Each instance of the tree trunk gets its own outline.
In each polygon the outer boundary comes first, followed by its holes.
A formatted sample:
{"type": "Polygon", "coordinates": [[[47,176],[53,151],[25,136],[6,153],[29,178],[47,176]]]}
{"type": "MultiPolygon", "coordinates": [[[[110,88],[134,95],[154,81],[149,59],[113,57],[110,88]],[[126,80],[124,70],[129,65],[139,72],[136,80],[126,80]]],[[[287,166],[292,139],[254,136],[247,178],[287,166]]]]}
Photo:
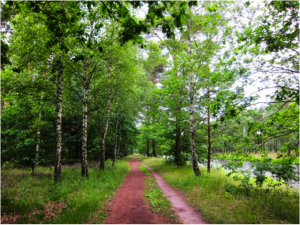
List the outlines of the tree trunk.
{"type": "Polygon", "coordinates": [[[208,92],[208,154],[207,161],[208,159],[207,166],[207,172],[210,173],[210,168],[211,152],[211,133],[210,118],[210,110],[209,106],[210,102],[210,94],[209,83],[208,86],[208,90],[207,88],[208,92]]]}
{"type": "MultiPolygon", "coordinates": [[[[36,174],[35,173],[36,167],[38,164],[39,153],[40,137],[40,130],[38,130],[37,133],[37,139],[36,150],[35,159],[32,165],[32,175],[36,174]]],[[[40,117],[40,112],[39,114],[39,119],[40,117]]]]}
{"type": "Polygon", "coordinates": [[[176,123],[176,132],[175,147],[175,163],[178,167],[180,164],[180,148],[181,134],[181,130],[177,122],[176,123]]]}
{"type": "Polygon", "coordinates": [[[116,159],[117,155],[117,144],[118,140],[117,139],[118,125],[118,117],[116,111],[115,114],[115,119],[116,123],[115,128],[115,141],[114,156],[112,166],[116,165],[115,164],[116,159]]]}
{"type": "MultiPolygon", "coordinates": [[[[156,143],[154,137],[152,140],[152,152],[154,157],[158,157],[156,155],[156,143]]],[[[153,127],[155,123],[155,119],[153,114],[152,121],[153,127]]],[[[155,130],[154,129],[153,133],[157,132],[155,130]]]]}
{"type": "Polygon", "coordinates": [[[125,156],[127,156],[127,148],[126,150],[128,142],[128,137],[127,137],[124,149],[125,153],[125,156]]]}
{"type": "MultiPolygon", "coordinates": [[[[176,107],[176,126],[175,130],[176,135],[175,142],[175,163],[178,167],[180,164],[180,160],[181,162],[180,155],[180,150],[181,134],[180,121],[179,117],[180,118],[181,105],[176,107]]],[[[178,79],[178,65],[175,54],[173,57],[174,64],[175,74],[176,79],[178,79]]],[[[181,104],[180,95],[180,93],[178,89],[177,88],[175,95],[178,95],[179,97],[178,104],[181,104]]]]}
{"type": "MultiPolygon", "coordinates": [[[[193,170],[195,175],[197,176],[201,175],[201,174],[197,161],[195,149],[194,138],[194,94],[194,77],[191,64],[191,42],[190,35],[188,35],[188,48],[189,60],[188,58],[190,73],[190,88],[189,92],[190,98],[190,119],[189,117],[190,127],[189,131],[190,135],[190,142],[191,158],[193,170]]],[[[189,25],[188,28],[189,30],[189,25]]]]}
{"type": "Polygon", "coordinates": [[[150,155],[150,153],[149,148],[150,150],[149,142],[149,138],[147,138],[147,157],[151,156],[150,155]]]}
{"type": "Polygon", "coordinates": [[[84,90],[83,109],[83,118],[82,137],[82,150],[81,169],[81,175],[84,177],[88,177],[87,158],[87,126],[88,114],[87,110],[88,104],[88,90],[89,86],[88,79],[88,70],[90,65],[90,61],[88,58],[86,65],[84,77],[84,90]]]}
{"type": "Polygon", "coordinates": [[[56,127],[56,153],[55,160],[54,177],[54,181],[56,182],[60,182],[61,180],[61,140],[62,142],[61,136],[62,116],[62,81],[63,71],[63,67],[61,64],[58,73],[58,77],[57,96],[57,108],[56,127]]]}
{"type": "MultiPolygon", "coordinates": [[[[109,117],[110,113],[111,104],[110,97],[111,93],[110,88],[109,86],[108,91],[107,105],[106,122],[105,127],[102,138],[101,142],[102,146],[102,151],[100,164],[99,168],[102,170],[104,170],[105,166],[105,140],[108,128],[109,117]]],[[[109,64],[108,71],[108,83],[110,83],[110,77],[111,73],[110,66],[109,64]]]]}
{"type": "MultiPolygon", "coordinates": [[[[36,149],[35,160],[32,165],[32,173],[34,176],[36,167],[38,165],[39,155],[40,139],[40,128],[37,132],[37,140],[36,149]]],[[[41,118],[41,105],[42,107],[41,103],[39,107],[39,112],[38,119],[40,122],[41,118]]],[[[43,97],[43,92],[41,94],[41,98],[40,98],[42,101],[43,97]]]]}
{"type": "MultiPolygon", "coordinates": [[[[88,105],[88,98],[89,80],[89,75],[90,59],[87,59],[87,63],[86,64],[84,78],[83,77],[84,83],[84,90],[83,109],[83,117],[82,144],[82,159],[81,167],[82,171],[81,173],[83,177],[88,177],[87,158],[87,131],[88,111],[87,112],[88,105]]],[[[90,31],[89,35],[88,44],[90,43],[93,35],[94,23],[94,22],[92,19],[90,22],[90,31]]]]}
{"type": "Polygon", "coordinates": [[[152,148],[153,156],[156,157],[157,157],[156,152],[156,142],[154,138],[152,141],[152,148]]]}
{"type": "Polygon", "coordinates": [[[121,131],[119,137],[119,142],[117,150],[117,156],[118,156],[120,148],[121,142],[121,131]]]}

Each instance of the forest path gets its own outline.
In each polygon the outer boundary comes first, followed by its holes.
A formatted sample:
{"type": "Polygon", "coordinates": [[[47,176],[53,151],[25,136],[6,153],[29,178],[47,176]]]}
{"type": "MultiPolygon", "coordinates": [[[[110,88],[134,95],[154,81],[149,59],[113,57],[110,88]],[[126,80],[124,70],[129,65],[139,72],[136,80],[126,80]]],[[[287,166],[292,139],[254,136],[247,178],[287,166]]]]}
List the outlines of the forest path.
{"type": "Polygon", "coordinates": [[[158,185],[163,192],[171,203],[173,207],[172,208],[179,217],[180,221],[185,224],[207,224],[202,220],[201,215],[199,212],[195,212],[193,208],[189,206],[186,200],[182,198],[181,194],[174,190],[172,188],[166,181],[164,181],[160,174],[156,172],[151,168],[142,163],[142,165],[149,169],[153,176],[156,178],[158,185]]]}
{"type": "Polygon", "coordinates": [[[117,191],[117,193],[113,199],[110,203],[107,210],[108,215],[103,223],[108,224],[167,224],[171,223],[164,217],[156,213],[151,212],[150,205],[146,203],[143,196],[143,192],[145,188],[145,184],[144,180],[150,175],[146,175],[139,167],[140,161],[136,161],[136,156],[129,161],[129,163],[131,170],[129,174],[126,177],[123,183],[117,191]]]}

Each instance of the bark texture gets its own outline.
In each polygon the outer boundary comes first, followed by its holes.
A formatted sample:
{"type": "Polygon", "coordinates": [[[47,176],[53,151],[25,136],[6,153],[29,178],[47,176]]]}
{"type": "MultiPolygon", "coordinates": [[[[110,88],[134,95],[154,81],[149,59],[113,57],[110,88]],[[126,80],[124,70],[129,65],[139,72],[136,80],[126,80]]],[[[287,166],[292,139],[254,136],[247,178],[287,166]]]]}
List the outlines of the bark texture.
{"type": "Polygon", "coordinates": [[[54,181],[56,182],[60,182],[61,180],[61,135],[62,115],[62,81],[63,71],[63,67],[61,64],[58,73],[58,77],[57,96],[57,108],[56,127],[56,151],[55,160],[54,177],[54,181]]]}
{"type": "MultiPolygon", "coordinates": [[[[89,68],[91,63],[91,59],[87,59],[83,81],[84,81],[84,90],[83,109],[83,117],[82,136],[82,150],[81,169],[81,173],[83,177],[87,177],[89,176],[88,172],[87,159],[87,130],[88,122],[87,124],[88,118],[88,100],[89,80],[89,68]]],[[[92,39],[94,26],[94,22],[92,19],[90,22],[90,31],[89,36],[88,43],[90,43],[92,39]]]]}
{"type": "Polygon", "coordinates": [[[207,172],[210,173],[210,169],[211,165],[210,167],[211,155],[211,133],[210,118],[210,110],[209,106],[210,102],[210,93],[209,84],[207,89],[208,91],[208,111],[207,109],[208,117],[208,155],[207,160],[208,158],[207,167],[207,172]]]}
{"type": "Polygon", "coordinates": [[[90,64],[90,60],[88,58],[86,65],[84,77],[84,90],[83,109],[83,117],[82,136],[82,151],[81,170],[81,175],[84,177],[88,177],[87,158],[87,131],[88,111],[88,90],[89,86],[88,79],[88,72],[90,64]]]}

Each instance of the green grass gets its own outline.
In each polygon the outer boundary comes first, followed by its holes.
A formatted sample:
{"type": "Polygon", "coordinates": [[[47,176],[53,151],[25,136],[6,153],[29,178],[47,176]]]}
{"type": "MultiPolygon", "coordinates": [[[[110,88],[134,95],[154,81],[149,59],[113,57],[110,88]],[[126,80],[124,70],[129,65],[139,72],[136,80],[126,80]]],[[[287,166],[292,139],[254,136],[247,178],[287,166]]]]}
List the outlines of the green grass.
{"type": "Polygon", "coordinates": [[[180,223],[178,216],[175,214],[174,210],[171,209],[172,205],[171,204],[158,186],[158,185],[155,178],[151,176],[151,177],[146,178],[145,183],[146,183],[146,187],[144,191],[144,196],[150,204],[151,206],[151,210],[156,213],[158,213],[167,218],[168,221],[174,224],[179,223],[180,223]]]}
{"type": "Polygon", "coordinates": [[[189,203],[197,208],[201,212],[204,219],[208,222],[222,224],[222,223],[231,224],[235,223],[248,224],[258,223],[271,224],[292,223],[299,224],[299,193],[291,188],[286,190],[280,189],[276,189],[268,194],[264,192],[254,192],[249,196],[242,194],[235,194],[227,189],[228,185],[238,185],[239,183],[232,180],[232,178],[227,176],[225,171],[221,169],[212,169],[210,174],[206,173],[206,168],[200,168],[202,175],[196,178],[190,166],[177,168],[175,165],[165,164],[164,159],[150,158],[143,158],[143,162],[161,174],[166,181],[176,190],[181,191],[184,195],[189,203]]]}
{"type": "Polygon", "coordinates": [[[145,167],[140,164],[139,163],[139,167],[142,171],[146,173],[146,175],[151,175],[151,172],[145,167]]]}
{"type": "Polygon", "coordinates": [[[87,222],[102,223],[107,215],[104,211],[106,202],[114,196],[117,189],[123,181],[125,177],[130,170],[130,168],[127,162],[131,158],[128,157],[121,161],[117,161],[115,167],[111,167],[111,161],[106,161],[106,167],[104,171],[99,171],[96,164],[93,168],[89,168],[89,179],[83,178],[82,179],[80,165],[62,168],[62,183],[54,183],[53,174],[53,168],[48,168],[38,167],[36,175],[31,175],[30,169],[5,169],[1,171],[1,207],[2,219],[4,212],[9,220],[14,216],[19,216],[17,223],[54,223],[58,224],[63,223],[81,224],[87,222]]]}
{"type": "MultiPolygon", "coordinates": [[[[153,177],[151,173],[147,168],[140,164],[139,163],[139,168],[148,175],[151,175],[151,177],[147,177],[145,180],[146,187],[144,191],[144,196],[151,206],[151,210],[156,213],[158,213],[167,218],[167,220],[175,224],[176,223],[180,223],[178,216],[175,214],[174,210],[171,209],[172,205],[167,199],[166,197],[159,187],[157,183],[155,178],[153,177]]],[[[137,156],[138,160],[140,157],[144,158],[140,155],[137,156]]]]}

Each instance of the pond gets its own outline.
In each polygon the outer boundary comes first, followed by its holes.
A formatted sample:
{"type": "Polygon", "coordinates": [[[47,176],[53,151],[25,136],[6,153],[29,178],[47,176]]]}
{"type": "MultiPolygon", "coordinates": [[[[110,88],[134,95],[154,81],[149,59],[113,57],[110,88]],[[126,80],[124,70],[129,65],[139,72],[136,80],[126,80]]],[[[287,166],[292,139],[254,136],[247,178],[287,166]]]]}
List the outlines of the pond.
{"type": "MultiPolygon", "coordinates": [[[[223,167],[221,166],[229,162],[229,160],[221,159],[212,159],[211,162],[211,167],[215,167],[213,168],[219,167],[223,167]]],[[[252,175],[255,168],[251,168],[252,163],[250,162],[244,162],[243,165],[243,167],[241,167],[241,170],[246,170],[250,169],[250,171],[252,175]]],[[[299,190],[299,182],[293,180],[289,182],[290,185],[297,190],[299,190]]],[[[293,166],[295,169],[295,171],[299,172],[299,165],[293,165],[293,166]]],[[[271,177],[272,175],[273,174],[269,172],[265,172],[266,175],[271,177]]],[[[199,165],[204,166],[203,164],[199,164],[199,165]]],[[[230,171],[226,169],[224,169],[227,171],[230,171]]]]}

